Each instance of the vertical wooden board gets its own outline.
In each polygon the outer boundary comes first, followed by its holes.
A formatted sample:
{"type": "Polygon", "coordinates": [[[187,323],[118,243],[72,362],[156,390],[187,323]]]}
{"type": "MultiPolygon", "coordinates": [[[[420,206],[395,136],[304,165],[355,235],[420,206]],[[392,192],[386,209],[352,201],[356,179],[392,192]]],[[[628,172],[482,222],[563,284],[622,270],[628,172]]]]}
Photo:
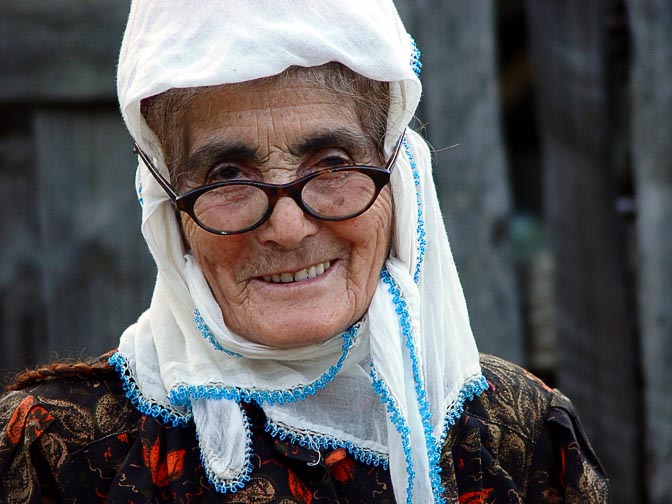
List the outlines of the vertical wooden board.
{"type": "Polygon", "coordinates": [[[607,78],[608,67],[607,26],[609,9],[616,3],[610,0],[587,2],[544,1],[528,0],[526,4],[529,20],[533,69],[536,80],[545,185],[545,209],[555,262],[559,367],[557,372],[559,384],[575,403],[595,449],[610,473],[615,503],[640,502],[639,456],[641,441],[638,421],[641,417],[638,388],[637,347],[632,292],[628,274],[624,225],[615,212],[616,190],[613,153],[615,130],[609,115],[612,95],[607,78]]]}
{"type": "Polygon", "coordinates": [[[3,217],[0,222],[0,370],[15,370],[36,362],[42,356],[40,349],[44,347],[43,334],[43,308],[39,283],[41,272],[38,248],[37,201],[34,184],[33,157],[29,107],[5,106],[0,109],[0,114],[4,120],[0,128],[0,213],[3,217]]]}
{"type": "Polygon", "coordinates": [[[10,0],[1,2],[0,31],[1,36],[0,48],[0,101],[20,100],[29,101],[42,100],[88,100],[115,97],[115,68],[130,3],[129,0],[102,1],[96,0],[59,0],[55,2],[44,0],[10,0]]]}
{"type": "Polygon", "coordinates": [[[49,352],[97,354],[114,347],[123,329],[136,318],[149,303],[155,268],[139,232],[140,212],[134,189],[135,160],[131,153],[131,142],[115,107],[72,110],[63,109],[37,110],[34,118],[37,155],[37,188],[43,272],[42,288],[45,302],[47,345],[49,352]]]}
{"type": "Polygon", "coordinates": [[[636,189],[641,343],[645,393],[646,444],[645,469],[646,486],[651,504],[672,503],[672,391],[672,249],[672,88],[669,83],[672,76],[672,3],[668,0],[628,0],[633,41],[631,90],[632,98],[632,150],[636,189]]]}
{"type": "Polygon", "coordinates": [[[492,1],[467,2],[425,1],[403,2],[400,10],[412,23],[415,38],[423,52],[423,103],[419,112],[421,121],[426,122],[428,137],[436,152],[434,174],[448,232],[468,304],[473,329],[480,349],[522,363],[522,333],[510,238],[507,229],[511,206],[499,117],[494,34],[494,10],[492,1]]]}

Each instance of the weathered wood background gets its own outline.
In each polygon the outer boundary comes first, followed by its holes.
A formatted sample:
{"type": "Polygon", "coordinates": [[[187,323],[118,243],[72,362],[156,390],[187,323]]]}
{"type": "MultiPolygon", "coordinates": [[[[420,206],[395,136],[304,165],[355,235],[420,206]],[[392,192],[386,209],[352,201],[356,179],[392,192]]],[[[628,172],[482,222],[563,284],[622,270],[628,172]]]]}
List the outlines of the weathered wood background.
{"type": "Polygon", "coordinates": [[[619,215],[617,201],[631,195],[621,194],[626,160],[622,154],[627,145],[624,131],[626,125],[618,110],[625,105],[621,91],[627,55],[623,39],[627,34],[621,3],[610,0],[598,0],[584,3],[553,0],[541,2],[529,0],[527,4],[531,31],[531,60],[537,82],[539,121],[545,179],[545,214],[556,265],[556,318],[558,369],[558,385],[569,394],[582,415],[591,440],[606,461],[619,460],[618,465],[610,464],[609,471],[615,491],[624,502],[637,502],[641,483],[640,460],[622,455],[638,453],[643,431],[638,421],[641,417],[638,389],[638,371],[635,300],[631,271],[627,215],[619,215]]]}
{"type": "Polygon", "coordinates": [[[139,209],[133,187],[135,161],[131,151],[131,141],[120,118],[115,97],[115,65],[129,3],[123,2],[16,0],[2,3],[0,24],[0,209],[4,217],[0,224],[0,368],[13,369],[59,357],[97,354],[114,347],[121,331],[136,318],[149,301],[155,268],[139,232],[139,209]]]}
{"type": "MultiPolygon", "coordinates": [[[[424,100],[418,115],[436,152],[435,176],[480,349],[523,363],[561,388],[575,403],[593,443],[612,478],[615,503],[672,504],[672,208],[672,0],[512,0],[465,2],[441,0],[398,0],[400,12],[423,51],[424,100]]],[[[117,109],[114,84],[115,64],[129,2],[6,0],[0,18],[0,264],[0,369],[13,370],[60,356],[96,354],[114,347],[121,331],[148,305],[155,269],[139,233],[139,210],[133,188],[135,162],[117,109]]]]}

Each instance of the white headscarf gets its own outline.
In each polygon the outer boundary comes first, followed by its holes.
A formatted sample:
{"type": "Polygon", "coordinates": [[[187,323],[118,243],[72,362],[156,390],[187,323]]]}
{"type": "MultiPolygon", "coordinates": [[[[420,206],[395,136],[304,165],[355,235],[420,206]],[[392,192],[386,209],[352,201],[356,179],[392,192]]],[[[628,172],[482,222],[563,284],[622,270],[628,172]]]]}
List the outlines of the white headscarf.
{"type": "MultiPolygon", "coordinates": [[[[343,447],[363,463],[389,465],[396,501],[412,503],[442,502],[439,459],[442,442],[466,400],[485,389],[465,303],[442,220],[432,178],[430,152],[420,136],[409,130],[391,179],[395,218],[392,250],[365,318],[345,333],[322,343],[288,351],[252,343],[228,330],[218,306],[194,258],[184,251],[174,212],[168,198],[141,162],[135,179],[142,208],[142,231],[159,269],[151,306],[122,336],[118,352],[110,359],[120,372],[128,394],[140,411],[175,426],[194,420],[207,477],[220,493],[242,488],[249,479],[251,450],[249,427],[240,403],[255,400],[268,416],[267,432],[316,449],[343,447]]],[[[390,82],[391,101],[385,146],[387,154],[412,117],[420,98],[419,55],[391,0],[294,0],[202,1],[134,0],[120,54],[117,89],[123,117],[135,141],[154,158],[164,174],[168,173],[158,141],[141,116],[140,101],[170,89],[241,82],[276,75],[290,66],[316,66],[335,60],[367,78],[390,82]]]]}

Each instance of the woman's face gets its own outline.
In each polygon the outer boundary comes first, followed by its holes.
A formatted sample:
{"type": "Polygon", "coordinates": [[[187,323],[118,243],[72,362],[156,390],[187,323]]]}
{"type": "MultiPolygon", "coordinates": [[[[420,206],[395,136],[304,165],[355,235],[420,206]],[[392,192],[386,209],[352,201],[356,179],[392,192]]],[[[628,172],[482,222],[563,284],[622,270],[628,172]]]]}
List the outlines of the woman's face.
{"type": "MultiPolygon", "coordinates": [[[[220,236],[206,232],[183,213],[182,218],[185,237],[207,280],[229,329],[251,341],[278,348],[295,347],[323,341],[344,330],[363,316],[370,303],[389,247],[392,223],[392,204],[390,192],[387,186],[370,209],[359,217],[342,222],[324,222],[305,215],[292,199],[280,198],[267,222],[252,231],[238,235],[220,236]]],[[[375,145],[365,133],[351,101],[317,85],[291,81],[287,84],[269,83],[218,87],[201,94],[189,103],[185,112],[185,135],[187,164],[194,173],[206,173],[216,168],[230,173],[239,169],[256,170],[267,183],[287,183],[297,178],[297,171],[343,164],[382,164],[375,145]]],[[[181,176],[180,189],[185,190],[191,185],[181,176]]]]}

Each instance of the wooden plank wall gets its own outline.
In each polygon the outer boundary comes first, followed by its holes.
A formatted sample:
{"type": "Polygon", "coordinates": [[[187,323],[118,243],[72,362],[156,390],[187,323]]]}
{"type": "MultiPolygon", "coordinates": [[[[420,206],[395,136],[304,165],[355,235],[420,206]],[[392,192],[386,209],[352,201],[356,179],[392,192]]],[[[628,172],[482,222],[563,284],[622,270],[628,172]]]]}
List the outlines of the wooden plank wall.
{"type": "Polygon", "coordinates": [[[648,502],[658,504],[672,502],[672,410],[670,406],[672,339],[672,239],[669,227],[672,220],[672,92],[666,83],[672,73],[672,5],[669,1],[609,0],[582,2],[527,0],[528,24],[531,31],[530,49],[537,88],[537,99],[545,181],[545,208],[556,269],[556,328],[558,332],[558,383],[576,404],[593,443],[611,476],[614,503],[648,502]]]}
{"type": "Polygon", "coordinates": [[[139,207],[133,190],[134,164],[130,139],[119,119],[117,109],[111,106],[63,107],[40,106],[21,108],[31,126],[22,132],[16,129],[0,141],[7,149],[0,149],[3,162],[1,207],[12,218],[3,220],[0,296],[0,368],[12,369],[53,359],[56,354],[61,357],[98,354],[114,347],[122,330],[137,318],[139,312],[148,302],[155,268],[139,232],[139,207]]]}
{"type": "Polygon", "coordinates": [[[31,117],[23,107],[4,106],[0,109],[3,119],[0,123],[0,212],[4,217],[0,222],[0,329],[0,368],[15,368],[30,360],[36,349],[44,346],[44,332],[43,313],[40,298],[41,261],[38,251],[39,235],[33,173],[34,155],[31,134],[31,117]]]}
{"type": "Polygon", "coordinates": [[[0,48],[0,109],[3,119],[0,129],[0,210],[6,217],[0,223],[0,369],[15,369],[61,357],[98,354],[115,346],[121,331],[147,306],[156,270],[138,230],[140,213],[133,187],[135,161],[131,151],[132,143],[119,116],[115,93],[115,66],[129,2],[100,3],[90,0],[64,0],[56,4],[39,0],[24,0],[3,4],[0,26],[2,41],[0,48]]]}
{"type": "Polygon", "coordinates": [[[617,2],[606,0],[591,2],[543,1],[528,0],[527,4],[531,31],[531,51],[538,92],[539,127],[542,140],[545,183],[545,209],[556,267],[556,327],[558,334],[558,384],[576,405],[594,446],[602,458],[612,479],[615,501],[625,503],[637,502],[641,488],[639,450],[641,435],[637,420],[640,416],[637,349],[633,292],[629,276],[625,225],[615,208],[618,192],[616,160],[613,155],[620,130],[612,114],[615,98],[610,73],[608,20],[617,2]]]}
{"type": "Polygon", "coordinates": [[[42,299],[48,348],[68,353],[81,351],[93,356],[115,347],[121,333],[149,302],[155,267],[139,234],[140,208],[133,189],[135,158],[132,153],[130,138],[120,121],[116,110],[105,107],[87,107],[83,110],[39,109],[34,112],[34,134],[37,157],[38,220],[40,232],[40,254],[42,258],[42,299]]]}
{"type": "Polygon", "coordinates": [[[0,103],[13,103],[20,102],[27,105],[47,102],[51,103],[106,102],[111,106],[115,101],[115,81],[117,57],[131,0],[117,0],[109,2],[101,2],[97,0],[60,0],[53,2],[46,0],[10,0],[2,2],[2,15],[0,19],[0,32],[2,39],[0,46],[0,67],[2,74],[0,81],[0,103]]]}
{"type": "Polygon", "coordinates": [[[640,420],[644,423],[644,445],[643,464],[649,503],[660,504],[672,502],[672,403],[670,396],[672,389],[672,88],[669,81],[672,74],[672,3],[668,0],[628,0],[628,6],[632,38],[631,111],[631,134],[632,156],[637,192],[637,229],[641,349],[644,390],[644,414],[640,420]]]}

